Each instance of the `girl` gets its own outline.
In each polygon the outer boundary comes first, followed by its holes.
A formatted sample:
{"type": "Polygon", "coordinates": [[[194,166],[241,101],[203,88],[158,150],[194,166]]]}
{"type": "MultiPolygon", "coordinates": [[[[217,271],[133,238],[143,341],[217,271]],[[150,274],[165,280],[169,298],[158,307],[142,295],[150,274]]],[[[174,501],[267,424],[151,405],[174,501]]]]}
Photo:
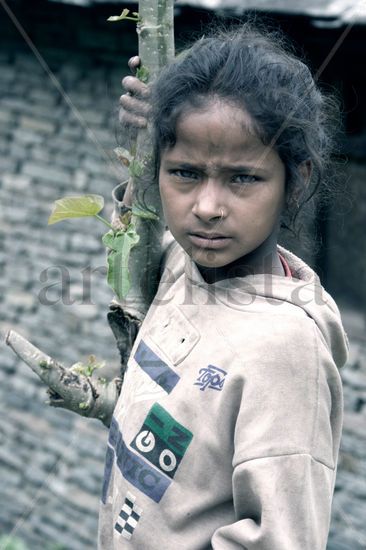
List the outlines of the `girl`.
{"type": "MultiPolygon", "coordinates": [[[[294,220],[301,206],[324,180],[330,152],[330,138],[327,126],[327,101],[317,88],[307,67],[271,38],[247,26],[235,31],[200,40],[164,70],[152,89],[152,120],[160,192],[166,221],[172,237],[163,257],[161,280],[157,295],[137,336],[110,431],[100,518],[99,548],[254,550],[323,550],[326,546],[342,421],[342,396],[339,372],[347,357],[347,341],[335,303],[322,287],[316,274],[300,259],[277,244],[279,227],[294,220]]],[[[144,125],[148,106],[137,97],[123,96],[124,120],[144,125]]],[[[128,91],[147,95],[146,88],[132,77],[124,82],[128,91]]],[[[116,207],[123,203],[123,191],[116,191],[116,207]]]]}

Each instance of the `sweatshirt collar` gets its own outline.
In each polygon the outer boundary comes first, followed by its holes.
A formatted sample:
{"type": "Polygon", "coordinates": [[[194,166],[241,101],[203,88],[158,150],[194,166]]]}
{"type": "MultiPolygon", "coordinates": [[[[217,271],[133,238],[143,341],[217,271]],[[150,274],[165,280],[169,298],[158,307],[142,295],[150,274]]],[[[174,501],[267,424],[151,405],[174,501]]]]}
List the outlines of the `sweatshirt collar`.
{"type": "Polygon", "coordinates": [[[333,299],[323,288],[319,278],[316,274],[305,262],[289,251],[278,245],[278,251],[285,259],[291,271],[292,276],[288,277],[269,274],[259,274],[222,280],[215,283],[209,284],[204,280],[197,267],[185,252],[185,272],[188,283],[205,290],[211,297],[210,303],[221,303],[235,309],[262,312],[266,312],[271,305],[276,306],[276,311],[285,313],[292,306],[301,308],[306,315],[313,320],[320,331],[328,347],[332,352],[334,359],[338,367],[343,366],[346,360],[348,344],[347,337],[342,326],[340,314],[336,304],[333,299]]]}

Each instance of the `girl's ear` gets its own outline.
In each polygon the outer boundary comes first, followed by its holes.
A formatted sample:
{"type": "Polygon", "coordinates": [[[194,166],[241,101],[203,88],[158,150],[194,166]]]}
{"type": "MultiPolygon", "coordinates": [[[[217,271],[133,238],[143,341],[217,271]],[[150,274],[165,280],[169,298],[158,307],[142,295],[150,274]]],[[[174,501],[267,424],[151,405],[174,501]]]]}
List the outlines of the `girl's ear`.
{"type": "Polygon", "coordinates": [[[287,199],[287,207],[291,209],[295,208],[297,211],[300,207],[301,203],[301,198],[305,196],[308,185],[309,185],[312,173],[312,165],[311,160],[306,160],[301,163],[298,167],[299,172],[302,178],[302,182],[300,181],[297,182],[295,189],[293,189],[291,195],[287,199]]]}
{"type": "Polygon", "coordinates": [[[305,187],[309,184],[311,178],[312,172],[312,165],[311,160],[307,160],[302,162],[299,166],[299,171],[303,178],[305,187]]]}

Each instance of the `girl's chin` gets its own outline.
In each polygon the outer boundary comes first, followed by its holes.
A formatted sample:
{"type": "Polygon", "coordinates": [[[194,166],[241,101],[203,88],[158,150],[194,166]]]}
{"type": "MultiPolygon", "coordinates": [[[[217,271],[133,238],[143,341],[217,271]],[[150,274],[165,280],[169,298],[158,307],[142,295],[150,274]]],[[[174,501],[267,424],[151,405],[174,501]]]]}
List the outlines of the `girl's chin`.
{"type": "Polygon", "coordinates": [[[213,268],[211,269],[220,268],[224,268],[230,265],[231,261],[225,260],[224,258],[220,258],[218,254],[213,251],[206,251],[208,252],[192,255],[191,256],[192,260],[200,267],[207,268],[213,268]]]}
{"type": "Polygon", "coordinates": [[[198,265],[207,268],[224,268],[240,260],[240,258],[237,258],[234,254],[230,254],[228,250],[202,249],[194,247],[186,247],[185,250],[190,257],[198,265]]]}

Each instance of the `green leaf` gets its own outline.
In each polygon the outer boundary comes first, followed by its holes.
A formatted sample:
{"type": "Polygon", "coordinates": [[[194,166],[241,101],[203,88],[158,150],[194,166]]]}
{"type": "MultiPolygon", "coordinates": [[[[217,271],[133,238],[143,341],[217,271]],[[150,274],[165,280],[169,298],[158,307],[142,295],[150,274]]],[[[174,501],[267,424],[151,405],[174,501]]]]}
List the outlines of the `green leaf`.
{"type": "Polygon", "coordinates": [[[50,225],[69,218],[74,218],[95,216],[97,214],[103,209],[104,203],[103,197],[99,195],[89,194],[91,195],[70,196],[54,201],[52,212],[47,223],[50,225]]]}
{"type": "Polygon", "coordinates": [[[119,16],[111,16],[106,20],[112,22],[119,21],[125,19],[128,15],[130,11],[129,9],[123,9],[123,10],[119,16]]]}
{"type": "Polygon", "coordinates": [[[147,83],[149,79],[149,75],[150,77],[149,71],[146,66],[142,66],[138,68],[137,67],[136,74],[137,78],[144,83],[147,83]]]}
{"type": "Polygon", "coordinates": [[[133,156],[127,149],[120,147],[114,148],[114,152],[117,157],[125,166],[129,166],[130,164],[133,160],[133,156]]]}
{"type": "Polygon", "coordinates": [[[132,215],[139,217],[143,219],[155,220],[159,220],[159,216],[156,214],[155,209],[148,210],[137,204],[132,205],[132,215]]]}
{"type": "Polygon", "coordinates": [[[87,377],[91,377],[95,369],[105,368],[105,361],[98,361],[94,355],[89,355],[87,363],[80,361],[72,365],[70,369],[72,372],[83,375],[87,377]]]}
{"type": "Polygon", "coordinates": [[[113,290],[119,299],[123,299],[128,293],[130,286],[130,281],[128,268],[129,258],[131,250],[139,241],[139,236],[136,232],[135,224],[130,223],[126,231],[119,231],[114,234],[109,232],[103,236],[103,242],[109,250],[107,259],[108,265],[107,281],[109,285],[113,290]]]}
{"type": "Polygon", "coordinates": [[[133,159],[130,163],[128,168],[129,172],[132,177],[136,177],[138,178],[142,176],[144,171],[144,167],[143,164],[136,159],[133,159]]]}
{"type": "Polygon", "coordinates": [[[113,231],[110,231],[103,235],[102,240],[103,244],[108,248],[113,249],[114,244],[115,234],[113,231]]]}
{"type": "Polygon", "coordinates": [[[129,16],[130,10],[126,9],[125,8],[119,16],[110,16],[106,21],[113,22],[124,20],[130,20],[135,22],[139,22],[140,21],[139,14],[136,12],[132,12],[133,17],[129,16]]]}

